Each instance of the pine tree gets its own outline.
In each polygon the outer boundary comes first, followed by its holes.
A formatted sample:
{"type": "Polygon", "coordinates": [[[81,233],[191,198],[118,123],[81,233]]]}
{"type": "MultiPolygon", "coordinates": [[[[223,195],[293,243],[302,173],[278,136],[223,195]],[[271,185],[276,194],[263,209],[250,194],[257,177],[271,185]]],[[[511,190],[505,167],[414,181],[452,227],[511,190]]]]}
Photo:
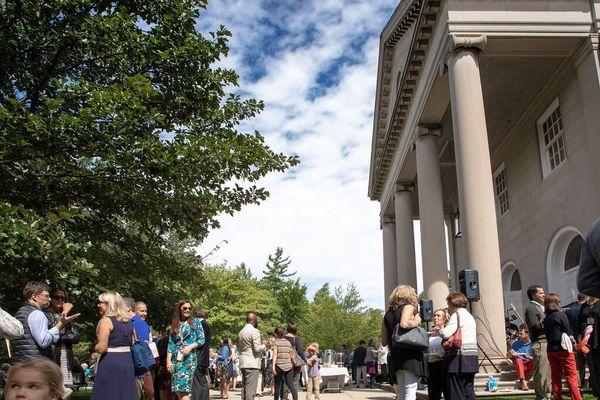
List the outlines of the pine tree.
{"type": "Polygon", "coordinates": [[[277,247],[274,255],[269,255],[261,281],[266,289],[268,289],[275,297],[282,312],[280,317],[281,323],[296,323],[303,321],[308,311],[307,287],[301,283],[299,278],[296,278],[296,272],[290,272],[288,269],[291,263],[289,256],[284,256],[282,247],[277,247]]]}
{"type": "Polygon", "coordinates": [[[263,273],[262,281],[266,288],[272,291],[275,295],[279,295],[285,288],[285,281],[292,279],[296,274],[296,272],[288,272],[288,268],[291,263],[290,257],[284,257],[282,248],[278,246],[274,255],[269,255],[267,264],[263,273]]]}

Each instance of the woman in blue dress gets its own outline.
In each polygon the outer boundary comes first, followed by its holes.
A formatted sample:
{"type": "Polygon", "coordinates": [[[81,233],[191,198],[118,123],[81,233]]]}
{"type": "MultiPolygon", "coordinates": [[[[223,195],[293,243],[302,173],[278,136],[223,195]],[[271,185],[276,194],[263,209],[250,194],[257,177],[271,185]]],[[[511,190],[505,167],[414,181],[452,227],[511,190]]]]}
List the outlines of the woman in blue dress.
{"type": "Polygon", "coordinates": [[[117,292],[107,292],[100,295],[98,299],[98,308],[102,316],[97,328],[97,343],[94,350],[101,355],[97,365],[97,370],[92,393],[92,400],[137,400],[138,398],[134,368],[130,347],[134,341],[135,335],[133,327],[127,315],[122,297],[117,292]]]}
{"type": "Polygon", "coordinates": [[[190,400],[190,396],[192,385],[193,374],[197,364],[197,359],[196,354],[197,348],[203,345],[205,341],[202,325],[200,321],[191,317],[192,313],[191,301],[184,299],[179,301],[174,311],[171,326],[167,357],[167,368],[172,373],[171,384],[172,390],[177,396],[179,400],[190,400]]]}

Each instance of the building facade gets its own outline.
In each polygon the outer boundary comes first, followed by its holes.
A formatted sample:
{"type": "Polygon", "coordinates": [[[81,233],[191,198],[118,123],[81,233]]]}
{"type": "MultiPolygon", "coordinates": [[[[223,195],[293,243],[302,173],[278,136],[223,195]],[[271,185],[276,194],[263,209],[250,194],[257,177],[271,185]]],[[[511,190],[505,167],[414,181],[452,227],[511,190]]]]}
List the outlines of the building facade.
{"type": "Polygon", "coordinates": [[[413,220],[420,220],[424,295],[433,300],[436,308],[445,306],[445,297],[450,289],[456,289],[458,271],[467,267],[478,270],[481,300],[471,304],[472,312],[477,319],[479,344],[490,353],[501,356],[504,351],[504,318],[512,305],[519,313],[526,304],[526,287],[537,283],[560,295],[564,305],[574,301],[577,293],[575,279],[582,239],[595,220],[600,217],[600,68],[598,44],[600,31],[600,0],[402,0],[381,34],[368,197],[380,203],[384,254],[384,278],[386,298],[398,283],[416,284],[413,220]],[[449,266],[446,255],[446,242],[450,249],[449,266]]]}

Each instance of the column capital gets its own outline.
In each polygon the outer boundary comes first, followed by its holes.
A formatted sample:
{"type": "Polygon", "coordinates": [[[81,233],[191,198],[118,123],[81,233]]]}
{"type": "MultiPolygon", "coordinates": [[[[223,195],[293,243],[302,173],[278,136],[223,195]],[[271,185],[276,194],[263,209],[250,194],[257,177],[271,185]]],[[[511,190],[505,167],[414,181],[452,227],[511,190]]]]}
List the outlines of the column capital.
{"type": "Polygon", "coordinates": [[[442,134],[442,126],[437,124],[424,124],[422,125],[418,125],[416,138],[415,141],[415,145],[420,140],[426,137],[431,137],[435,139],[439,139],[442,134]]]}
{"type": "Polygon", "coordinates": [[[450,53],[456,52],[459,49],[472,49],[481,52],[485,50],[487,43],[487,35],[467,35],[449,34],[450,46],[450,53]]]}
{"type": "Polygon", "coordinates": [[[402,192],[414,192],[415,186],[413,182],[397,182],[395,186],[395,190],[396,194],[402,192]]]}
{"type": "Polygon", "coordinates": [[[383,229],[383,226],[390,223],[395,224],[395,220],[394,217],[387,216],[384,216],[380,217],[380,229],[383,229]]]}

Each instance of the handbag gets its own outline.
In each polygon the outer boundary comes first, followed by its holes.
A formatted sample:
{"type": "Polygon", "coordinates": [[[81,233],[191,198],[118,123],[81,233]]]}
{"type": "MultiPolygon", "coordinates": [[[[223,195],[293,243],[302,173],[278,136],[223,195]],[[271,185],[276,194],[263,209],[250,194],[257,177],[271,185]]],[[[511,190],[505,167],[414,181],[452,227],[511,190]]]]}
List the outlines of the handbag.
{"type": "Polygon", "coordinates": [[[298,363],[299,356],[298,355],[295,349],[295,348],[292,347],[290,351],[290,360],[293,367],[300,367],[300,365],[298,363]]]}
{"type": "Polygon", "coordinates": [[[392,344],[395,348],[402,349],[422,350],[427,349],[429,345],[429,341],[427,333],[425,330],[418,326],[410,329],[403,329],[400,327],[400,323],[396,323],[392,335],[392,344]]]}
{"type": "Polygon", "coordinates": [[[133,360],[135,372],[136,376],[140,376],[153,369],[155,365],[155,361],[149,348],[147,342],[137,340],[130,348],[133,360]]]}
{"type": "Polygon", "coordinates": [[[301,367],[306,365],[306,363],[304,359],[302,357],[296,350],[297,346],[298,347],[302,348],[301,343],[299,343],[299,341],[300,339],[296,336],[294,340],[295,344],[296,347],[294,349],[296,353],[296,363],[295,367],[301,367]]]}
{"type": "Polygon", "coordinates": [[[442,347],[446,350],[460,350],[462,346],[462,336],[460,322],[460,315],[457,309],[456,313],[457,315],[457,329],[454,334],[452,334],[449,338],[442,340],[442,347]]]}

